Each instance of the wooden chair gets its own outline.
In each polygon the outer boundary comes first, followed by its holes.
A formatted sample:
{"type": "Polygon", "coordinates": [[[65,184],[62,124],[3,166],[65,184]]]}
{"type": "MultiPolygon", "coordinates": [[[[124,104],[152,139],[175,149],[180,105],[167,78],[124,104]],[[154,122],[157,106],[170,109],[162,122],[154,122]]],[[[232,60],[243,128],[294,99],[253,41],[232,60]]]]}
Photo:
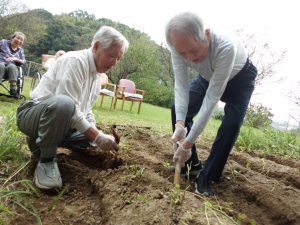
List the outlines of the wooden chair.
{"type": "Polygon", "coordinates": [[[116,89],[117,91],[116,85],[108,82],[108,78],[106,74],[105,73],[101,73],[100,75],[101,79],[100,86],[101,84],[101,89],[100,93],[101,99],[100,106],[102,109],[103,100],[105,96],[111,97],[112,98],[110,108],[110,112],[113,109],[114,103],[116,96],[116,89]]]}
{"type": "Polygon", "coordinates": [[[117,100],[120,99],[122,100],[122,104],[121,109],[123,111],[125,101],[129,101],[131,102],[130,111],[132,111],[134,101],[139,103],[138,108],[138,114],[140,113],[142,101],[143,101],[144,93],[145,93],[144,90],[138,89],[137,90],[135,84],[133,81],[126,79],[122,79],[119,81],[118,90],[116,96],[115,102],[114,105],[114,109],[116,106],[117,100]]]}

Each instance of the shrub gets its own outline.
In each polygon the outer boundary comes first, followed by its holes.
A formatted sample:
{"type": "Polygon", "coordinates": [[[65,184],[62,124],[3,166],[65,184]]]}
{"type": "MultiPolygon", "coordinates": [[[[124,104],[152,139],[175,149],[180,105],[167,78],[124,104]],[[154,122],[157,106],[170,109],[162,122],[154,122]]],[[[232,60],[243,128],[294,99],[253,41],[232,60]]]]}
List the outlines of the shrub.
{"type": "Polygon", "coordinates": [[[261,104],[256,104],[258,105],[252,104],[250,104],[246,116],[246,121],[251,127],[258,128],[263,128],[267,127],[271,125],[272,121],[273,114],[271,113],[270,108],[265,107],[261,104]]]}
{"type": "Polygon", "coordinates": [[[222,108],[218,107],[216,107],[213,112],[213,116],[212,117],[217,120],[222,120],[224,116],[224,110],[222,108]]]}

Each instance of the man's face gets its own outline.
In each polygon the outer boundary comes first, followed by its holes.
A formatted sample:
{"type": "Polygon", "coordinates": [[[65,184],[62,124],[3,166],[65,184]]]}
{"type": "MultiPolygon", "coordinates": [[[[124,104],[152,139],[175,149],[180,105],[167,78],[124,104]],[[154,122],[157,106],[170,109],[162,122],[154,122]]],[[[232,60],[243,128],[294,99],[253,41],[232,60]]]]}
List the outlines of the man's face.
{"type": "Polygon", "coordinates": [[[24,38],[25,40],[24,36],[20,35],[16,35],[11,41],[12,45],[17,48],[22,46],[24,42],[24,38]]]}
{"type": "Polygon", "coordinates": [[[171,43],[178,53],[187,60],[192,62],[197,63],[201,62],[207,57],[209,49],[209,42],[208,40],[200,41],[200,42],[194,39],[195,38],[182,32],[174,32],[170,34],[170,39],[171,43]]]}
{"type": "Polygon", "coordinates": [[[108,48],[104,49],[102,47],[100,43],[101,42],[96,42],[93,47],[93,49],[92,49],[96,67],[98,73],[105,73],[112,69],[122,57],[124,52],[121,45],[113,42],[108,48]]]}

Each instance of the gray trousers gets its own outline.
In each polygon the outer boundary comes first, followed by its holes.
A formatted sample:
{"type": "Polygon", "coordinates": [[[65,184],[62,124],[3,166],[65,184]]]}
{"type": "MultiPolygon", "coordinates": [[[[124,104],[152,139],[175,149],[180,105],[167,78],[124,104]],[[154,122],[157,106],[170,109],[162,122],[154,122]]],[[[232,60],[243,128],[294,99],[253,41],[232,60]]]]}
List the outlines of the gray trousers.
{"type": "Polygon", "coordinates": [[[74,150],[84,150],[91,146],[89,140],[82,134],[70,127],[72,117],[75,111],[75,103],[70,97],[63,95],[57,95],[45,100],[39,101],[33,101],[35,100],[28,101],[20,105],[17,110],[17,125],[20,130],[29,137],[34,139],[36,146],[40,149],[40,158],[48,158],[56,156],[57,147],[65,147],[74,150]]]}
{"type": "Polygon", "coordinates": [[[18,75],[19,71],[17,66],[12,63],[8,64],[10,65],[5,66],[4,63],[0,63],[0,83],[1,83],[3,78],[10,81],[17,81],[18,77],[18,75]]]}

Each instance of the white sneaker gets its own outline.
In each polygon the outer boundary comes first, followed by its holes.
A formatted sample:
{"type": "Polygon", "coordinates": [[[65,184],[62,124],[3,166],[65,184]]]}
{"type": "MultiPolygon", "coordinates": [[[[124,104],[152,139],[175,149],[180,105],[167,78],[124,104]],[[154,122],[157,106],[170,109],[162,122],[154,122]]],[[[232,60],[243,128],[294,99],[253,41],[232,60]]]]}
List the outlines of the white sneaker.
{"type": "Polygon", "coordinates": [[[55,188],[61,188],[62,186],[62,181],[59,169],[56,161],[55,159],[52,161],[43,163],[39,161],[34,174],[34,181],[37,187],[41,189],[45,189],[47,190],[55,188]]]}

